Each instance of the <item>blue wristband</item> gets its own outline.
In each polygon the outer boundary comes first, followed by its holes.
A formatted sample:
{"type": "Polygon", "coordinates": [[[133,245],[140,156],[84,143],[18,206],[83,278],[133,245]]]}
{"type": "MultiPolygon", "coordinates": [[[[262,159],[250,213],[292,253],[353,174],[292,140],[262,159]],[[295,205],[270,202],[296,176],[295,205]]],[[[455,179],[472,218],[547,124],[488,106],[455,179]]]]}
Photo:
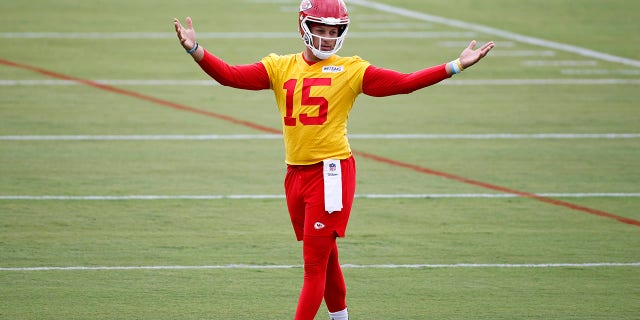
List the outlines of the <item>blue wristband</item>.
{"type": "Polygon", "coordinates": [[[197,42],[196,42],[193,48],[189,50],[186,50],[187,55],[188,54],[191,54],[197,50],[198,46],[199,46],[197,42]]]}

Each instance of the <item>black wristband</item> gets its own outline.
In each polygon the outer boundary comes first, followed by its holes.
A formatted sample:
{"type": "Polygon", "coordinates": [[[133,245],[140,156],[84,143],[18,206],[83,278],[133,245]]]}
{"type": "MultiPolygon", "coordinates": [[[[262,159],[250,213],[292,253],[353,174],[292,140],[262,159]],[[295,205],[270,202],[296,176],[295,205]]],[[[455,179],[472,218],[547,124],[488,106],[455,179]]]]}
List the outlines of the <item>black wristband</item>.
{"type": "Polygon", "coordinates": [[[197,50],[199,45],[198,44],[197,42],[196,42],[193,48],[189,50],[186,50],[187,55],[188,54],[191,54],[197,50]]]}

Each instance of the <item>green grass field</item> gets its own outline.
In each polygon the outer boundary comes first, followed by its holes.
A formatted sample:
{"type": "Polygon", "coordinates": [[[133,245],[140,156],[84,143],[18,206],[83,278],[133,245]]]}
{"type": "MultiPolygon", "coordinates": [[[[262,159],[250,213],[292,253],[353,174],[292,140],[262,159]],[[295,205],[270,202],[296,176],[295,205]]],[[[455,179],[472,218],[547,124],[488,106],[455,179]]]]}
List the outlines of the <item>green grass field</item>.
{"type": "MultiPolygon", "coordinates": [[[[449,1],[382,0],[375,2],[348,0],[353,25],[340,55],[358,55],[378,66],[407,72],[453,60],[470,40],[496,41],[497,46],[484,61],[450,80],[410,95],[382,98],[360,97],[351,113],[349,130],[358,165],[358,191],[346,239],[339,240],[351,319],[640,319],[640,204],[640,52],[640,2],[619,0],[449,1]],[[550,198],[509,197],[492,186],[550,198]],[[512,35],[544,40],[539,46],[512,35]]],[[[284,150],[282,141],[261,130],[205,114],[168,107],[171,103],[279,130],[281,121],[271,92],[250,92],[203,84],[208,78],[178,45],[171,20],[192,15],[201,45],[231,63],[251,63],[271,52],[282,54],[302,51],[295,24],[298,0],[189,1],[35,1],[3,1],[0,13],[0,319],[292,319],[302,281],[301,245],[295,241],[283,198],[284,150]],[[103,88],[62,80],[66,76],[108,84],[103,88]]],[[[328,318],[323,306],[316,319],[328,318]]]]}

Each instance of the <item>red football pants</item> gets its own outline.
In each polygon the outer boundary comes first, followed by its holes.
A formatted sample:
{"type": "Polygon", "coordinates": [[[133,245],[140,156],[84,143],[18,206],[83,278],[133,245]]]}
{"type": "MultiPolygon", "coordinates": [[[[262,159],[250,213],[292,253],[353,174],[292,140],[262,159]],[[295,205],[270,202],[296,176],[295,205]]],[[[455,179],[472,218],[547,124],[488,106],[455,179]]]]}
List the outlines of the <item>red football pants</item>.
{"type": "Polygon", "coordinates": [[[348,223],[356,186],[356,167],[354,157],[341,160],[343,209],[330,214],[324,210],[323,163],[305,166],[288,166],[285,187],[288,208],[297,240],[303,240],[304,280],[296,312],[295,320],[314,320],[324,297],[329,312],[337,312],[346,309],[346,287],[338,256],[336,237],[343,237],[348,223]]]}
{"type": "Polygon", "coordinates": [[[304,236],[311,236],[344,237],[348,223],[356,187],[356,163],[353,157],[341,160],[342,186],[342,198],[343,210],[329,214],[325,211],[324,200],[323,167],[322,162],[310,165],[288,165],[284,184],[288,209],[293,227],[297,240],[302,241],[304,236]]]}

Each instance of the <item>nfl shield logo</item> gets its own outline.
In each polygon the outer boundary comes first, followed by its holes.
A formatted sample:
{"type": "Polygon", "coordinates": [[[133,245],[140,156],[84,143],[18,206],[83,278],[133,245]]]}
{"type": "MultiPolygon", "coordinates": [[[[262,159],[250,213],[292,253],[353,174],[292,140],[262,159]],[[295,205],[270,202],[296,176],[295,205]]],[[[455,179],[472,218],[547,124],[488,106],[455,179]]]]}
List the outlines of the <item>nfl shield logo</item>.
{"type": "Polygon", "coordinates": [[[335,171],[336,169],[336,165],[334,163],[330,163],[332,164],[329,164],[329,170],[331,171],[335,171]]]}

